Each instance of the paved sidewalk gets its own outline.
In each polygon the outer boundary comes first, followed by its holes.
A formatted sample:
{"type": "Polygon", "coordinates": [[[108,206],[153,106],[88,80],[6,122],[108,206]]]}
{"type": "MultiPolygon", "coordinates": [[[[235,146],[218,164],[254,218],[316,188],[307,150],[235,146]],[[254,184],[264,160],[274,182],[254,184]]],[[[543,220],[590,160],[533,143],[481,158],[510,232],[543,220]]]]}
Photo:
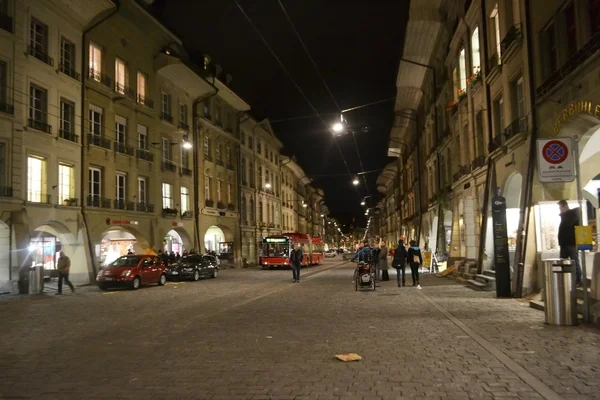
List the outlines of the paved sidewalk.
{"type": "Polygon", "coordinates": [[[354,292],[351,263],[332,269],[336,262],[304,271],[301,284],[292,284],[290,271],[239,269],[225,271],[216,279],[102,294],[94,290],[72,296],[42,296],[34,301],[0,301],[0,319],[8,322],[0,335],[0,398],[71,399],[343,400],[440,399],[600,399],[598,387],[600,364],[600,331],[583,328],[553,328],[543,325],[543,315],[514,300],[495,300],[488,293],[474,292],[446,279],[422,277],[423,289],[395,287],[395,276],[375,291],[354,292]],[[342,363],[333,355],[355,351],[365,358],[360,362],[342,363]]]}

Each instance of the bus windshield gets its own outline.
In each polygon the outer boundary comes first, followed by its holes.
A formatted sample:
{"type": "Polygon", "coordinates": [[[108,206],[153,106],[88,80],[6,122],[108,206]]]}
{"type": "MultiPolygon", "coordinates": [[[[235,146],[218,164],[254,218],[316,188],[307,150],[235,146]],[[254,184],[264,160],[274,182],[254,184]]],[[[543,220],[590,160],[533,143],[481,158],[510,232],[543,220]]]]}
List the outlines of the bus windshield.
{"type": "Polygon", "coordinates": [[[262,257],[289,257],[289,243],[263,243],[262,250],[262,257]]]}

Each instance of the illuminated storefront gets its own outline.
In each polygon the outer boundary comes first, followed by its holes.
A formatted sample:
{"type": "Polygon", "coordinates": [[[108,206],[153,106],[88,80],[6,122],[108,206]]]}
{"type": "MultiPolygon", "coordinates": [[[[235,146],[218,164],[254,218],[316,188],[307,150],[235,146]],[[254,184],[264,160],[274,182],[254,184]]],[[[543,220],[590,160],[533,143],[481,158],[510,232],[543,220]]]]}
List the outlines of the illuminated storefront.
{"type": "Polygon", "coordinates": [[[134,253],[135,251],[136,240],[134,236],[126,231],[116,229],[118,230],[111,230],[104,236],[99,245],[96,246],[96,256],[99,257],[100,263],[104,265],[109,263],[121,256],[130,252],[134,253]]]}

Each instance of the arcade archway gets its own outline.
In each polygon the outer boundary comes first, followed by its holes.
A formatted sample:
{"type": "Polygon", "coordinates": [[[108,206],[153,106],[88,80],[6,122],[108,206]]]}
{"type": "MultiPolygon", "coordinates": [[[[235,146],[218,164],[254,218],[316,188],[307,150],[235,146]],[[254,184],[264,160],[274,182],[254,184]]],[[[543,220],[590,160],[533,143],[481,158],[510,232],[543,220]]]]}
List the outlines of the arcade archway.
{"type": "Polygon", "coordinates": [[[127,228],[119,226],[114,226],[104,232],[101,238],[100,243],[95,245],[95,252],[101,264],[105,265],[113,261],[119,257],[129,253],[138,254],[143,254],[149,247],[148,241],[136,231],[131,228],[127,228]]]}
{"type": "Polygon", "coordinates": [[[163,251],[171,253],[177,253],[181,255],[185,251],[191,250],[191,240],[189,236],[186,231],[182,228],[175,228],[168,231],[163,240],[163,251]]]}
{"type": "Polygon", "coordinates": [[[505,197],[507,209],[506,211],[507,233],[510,262],[510,266],[514,269],[514,259],[517,242],[518,230],[518,226],[520,218],[520,208],[523,177],[520,173],[515,172],[506,179],[502,192],[502,196],[505,197]]]}
{"type": "Polygon", "coordinates": [[[218,255],[233,254],[233,232],[227,227],[220,225],[214,225],[209,227],[204,236],[204,247],[206,252],[213,252],[218,255]]]}

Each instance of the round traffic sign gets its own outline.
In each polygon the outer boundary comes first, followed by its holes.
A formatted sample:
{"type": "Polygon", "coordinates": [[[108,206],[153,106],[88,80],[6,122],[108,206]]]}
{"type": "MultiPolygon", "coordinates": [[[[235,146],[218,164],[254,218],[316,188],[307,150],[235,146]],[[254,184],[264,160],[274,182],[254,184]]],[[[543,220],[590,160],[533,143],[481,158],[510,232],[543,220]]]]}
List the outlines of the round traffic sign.
{"type": "Polygon", "coordinates": [[[551,140],[544,145],[542,149],[542,156],[546,162],[554,165],[563,163],[567,159],[569,152],[567,147],[562,141],[556,140],[551,140]]]}

